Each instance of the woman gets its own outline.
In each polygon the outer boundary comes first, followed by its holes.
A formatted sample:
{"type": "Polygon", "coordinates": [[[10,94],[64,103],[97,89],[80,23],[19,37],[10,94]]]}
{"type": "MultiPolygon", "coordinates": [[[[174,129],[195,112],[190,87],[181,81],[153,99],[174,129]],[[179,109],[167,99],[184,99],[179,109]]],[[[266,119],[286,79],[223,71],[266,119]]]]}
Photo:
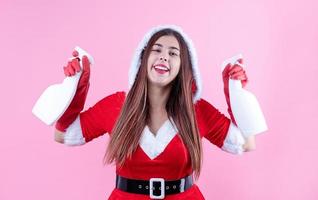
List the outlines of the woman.
{"type": "MultiPolygon", "coordinates": [[[[202,154],[201,137],[205,138],[225,151],[236,154],[255,149],[255,140],[253,135],[246,139],[236,126],[231,110],[228,92],[228,82],[229,78],[241,80],[244,87],[248,81],[244,70],[238,65],[227,65],[223,72],[224,89],[231,121],[205,100],[200,97],[202,86],[194,48],[191,41],[179,27],[173,26],[160,26],[154,28],[147,33],[137,48],[131,68],[129,80],[130,88],[129,92],[118,92],[106,97],[87,110],[82,113],[89,85],[90,63],[85,55],[82,60],[83,70],[75,96],[70,105],[61,118],[56,122],[55,141],[69,145],[82,145],[107,132],[110,134],[110,139],[104,159],[105,163],[116,162],[116,187],[108,199],[205,199],[191,177],[193,173],[196,181],[199,177],[202,163],[202,154]]],[[[71,76],[80,70],[79,59],[73,59],[64,69],[65,76],[71,76]]],[[[73,56],[76,58],[78,52],[73,52],[73,56]]]]}

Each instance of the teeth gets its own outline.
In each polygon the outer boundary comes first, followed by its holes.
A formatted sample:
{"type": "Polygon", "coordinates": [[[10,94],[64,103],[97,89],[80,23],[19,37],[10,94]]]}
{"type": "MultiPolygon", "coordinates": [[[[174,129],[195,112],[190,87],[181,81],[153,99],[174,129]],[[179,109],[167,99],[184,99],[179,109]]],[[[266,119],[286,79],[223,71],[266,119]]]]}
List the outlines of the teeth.
{"type": "Polygon", "coordinates": [[[161,66],[155,66],[155,69],[159,69],[168,71],[169,70],[165,67],[161,66]]]}

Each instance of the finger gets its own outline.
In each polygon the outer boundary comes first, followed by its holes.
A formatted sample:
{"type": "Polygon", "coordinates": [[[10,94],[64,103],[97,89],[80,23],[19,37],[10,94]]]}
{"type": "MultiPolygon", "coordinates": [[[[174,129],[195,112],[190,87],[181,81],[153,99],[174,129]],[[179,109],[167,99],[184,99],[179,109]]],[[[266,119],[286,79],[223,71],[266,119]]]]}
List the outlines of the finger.
{"type": "Polygon", "coordinates": [[[240,64],[243,64],[243,59],[241,58],[237,60],[240,64]]]}
{"type": "Polygon", "coordinates": [[[82,62],[83,70],[85,73],[89,73],[90,69],[90,63],[87,56],[83,56],[82,58],[82,62]]]}
{"type": "Polygon", "coordinates": [[[246,76],[245,72],[243,71],[238,71],[240,72],[233,73],[231,76],[231,78],[239,76],[246,76]]]}
{"type": "Polygon", "coordinates": [[[71,63],[73,68],[76,72],[79,72],[81,70],[78,59],[73,59],[71,63]]]}
{"type": "Polygon", "coordinates": [[[72,53],[73,58],[74,57],[77,57],[79,55],[77,51],[75,49],[72,53]]]}
{"type": "Polygon", "coordinates": [[[230,69],[229,74],[230,75],[231,75],[237,72],[243,71],[243,68],[241,66],[237,65],[232,65],[234,66],[230,69]]]}
{"type": "Polygon", "coordinates": [[[230,63],[228,63],[225,68],[229,69],[230,67],[231,69],[232,64],[230,63]]]}
{"type": "Polygon", "coordinates": [[[243,69],[242,65],[239,63],[235,63],[232,68],[239,68],[243,69]]]}
{"type": "Polygon", "coordinates": [[[68,61],[67,65],[64,70],[65,70],[65,74],[68,76],[71,76],[72,75],[70,70],[68,69],[71,68],[71,61],[72,60],[68,61]]]}
{"type": "Polygon", "coordinates": [[[246,86],[249,81],[248,79],[244,80],[241,81],[243,89],[245,86],[246,86]]]}
{"type": "Polygon", "coordinates": [[[232,76],[231,79],[238,80],[246,80],[247,78],[244,74],[242,75],[232,76]]]}
{"type": "Polygon", "coordinates": [[[223,70],[222,74],[224,75],[222,76],[227,76],[229,72],[229,70],[231,67],[231,63],[228,63],[223,70]]]}
{"type": "Polygon", "coordinates": [[[240,74],[241,73],[245,74],[245,70],[243,69],[235,69],[237,70],[232,70],[231,73],[232,76],[236,74],[240,74]]]}
{"type": "Polygon", "coordinates": [[[71,72],[73,71],[71,70],[70,67],[66,67],[66,72],[68,75],[69,76],[73,76],[75,74],[71,72]]]}
{"type": "Polygon", "coordinates": [[[242,71],[238,71],[232,74],[231,77],[242,76],[246,76],[247,78],[245,71],[246,70],[240,70],[242,71]]]}
{"type": "Polygon", "coordinates": [[[67,67],[67,69],[71,76],[73,76],[75,73],[75,71],[72,65],[72,62],[70,62],[67,67]]]}
{"type": "Polygon", "coordinates": [[[63,68],[65,76],[70,76],[69,71],[68,73],[67,67],[64,66],[63,68]]]}
{"type": "Polygon", "coordinates": [[[67,68],[67,69],[69,76],[71,76],[75,75],[75,73],[73,69],[71,68],[67,68]]]}

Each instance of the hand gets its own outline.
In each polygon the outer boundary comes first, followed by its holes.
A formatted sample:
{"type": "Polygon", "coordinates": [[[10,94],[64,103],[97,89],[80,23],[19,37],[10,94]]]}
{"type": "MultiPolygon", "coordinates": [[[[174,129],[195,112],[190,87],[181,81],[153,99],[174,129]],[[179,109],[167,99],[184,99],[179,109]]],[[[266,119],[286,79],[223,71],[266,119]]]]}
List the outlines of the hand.
{"type": "Polygon", "coordinates": [[[240,64],[243,64],[243,60],[239,58],[238,62],[240,63],[238,64],[234,64],[233,67],[230,63],[228,64],[227,64],[222,73],[224,85],[224,92],[226,100],[228,107],[228,112],[230,115],[231,119],[234,124],[236,124],[231,108],[229,93],[229,79],[237,80],[241,80],[242,85],[243,89],[246,85],[248,81],[248,79],[245,70],[239,65],[240,64]]]}
{"type": "MultiPolygon", "coordinates": [[[[78,52],[77,51],[73,51],[72,55],[75,58],[68,62],[67,66],[63,67],[65,76],[72,76],[76,74],[78,72],[80,72],[81,68],[79,62],[80,62],[80,58],[76,57],[78,56],[78,52]]],[[[79,81],[79,85],[87,84],[88,80],[89,82],[90,72],[90,63],[87,57],[88,56],[83,56],[82,59],[83,72],[79,81]]]]}
{"type": "Polygon", "coordinates": [[[247,84],[248,82],[248,78],[244,69],[239,65],[240,64],[243,64],[243,60],[241,59],[239,59],[238,62],[240,63],[238,64],[235,64],[232,66],[230,62],[228,65],[227,64],[223,71],[223,81],[228,83],[229,78],[235,80],[241,80],[242,85],[243,89],[247,84]]]}
{"type": "MultiPolygon", "coordinates": [[[[87,95],[89,87],[90,68],[90,64],[88,59],[87,56],[83,56],[82,59],[83,72],[82,73],[78,83],[77,89],[72,101],[69,106],[63,114],[56,123],[55,128],[60,131],[65,132],[67,128],[76,118],[82,110],[83,110],[87,95]]],[[[81,70],[79,62],[80,62],[80,58],[77,57],[79,52],[75,51],[72,54],[75,58],[68,62],[67,66],[63,67],[64,71],[65,76],[72,76],[74,75],[81,70]]]]}

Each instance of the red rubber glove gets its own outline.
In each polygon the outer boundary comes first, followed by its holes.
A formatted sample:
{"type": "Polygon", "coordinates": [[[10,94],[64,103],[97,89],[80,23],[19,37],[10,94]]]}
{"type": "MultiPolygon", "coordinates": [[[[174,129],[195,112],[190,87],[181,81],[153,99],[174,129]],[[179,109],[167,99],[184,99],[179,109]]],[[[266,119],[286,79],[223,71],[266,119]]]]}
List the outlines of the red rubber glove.
{"type": "MultiPolygon", "coordinates": [[[[79,80],[76,92],[72,101],[69,106],[64,113],[58,120],[56,123],[55,128],[61,132],[65,132],[68,127],[76,118],[82,110],[83,110],[88,91],[89,87],[90,68],[90,64],[88,59],[87,56],[83,56],[82,61],[83,71],[79,80]]],[[[69,61],[66,67],[63,67],[64,71],[65,76],[72,76],[74,75],[81,70],[79,62],[80,58],[75,58],[71,61],[69,61]]],[[[78,56],[78,52],[74,51],[72,56],[77,57],[78,56]]]]}
{"type": "MultiPolygon", "coordinates": [[[[234,64],[233,67],[230,63],[228,64],[227,64],[222,73],[224,85],[224,92],[226,100],[228,107],[228,112],[231,118],[232,122],[236,125],[235,119],[233,115],[230,102],[229,91],[229,80],[230,78],[236,80],[241,80],[242,85],[243,89],[246,85],[248,81],[248,79],[244,69],[239,65],[238,64],[234,64]]],[[[240,59],[237,61],[241,64],[243,64],[243,60],[241,59],[240,59]]]]}

